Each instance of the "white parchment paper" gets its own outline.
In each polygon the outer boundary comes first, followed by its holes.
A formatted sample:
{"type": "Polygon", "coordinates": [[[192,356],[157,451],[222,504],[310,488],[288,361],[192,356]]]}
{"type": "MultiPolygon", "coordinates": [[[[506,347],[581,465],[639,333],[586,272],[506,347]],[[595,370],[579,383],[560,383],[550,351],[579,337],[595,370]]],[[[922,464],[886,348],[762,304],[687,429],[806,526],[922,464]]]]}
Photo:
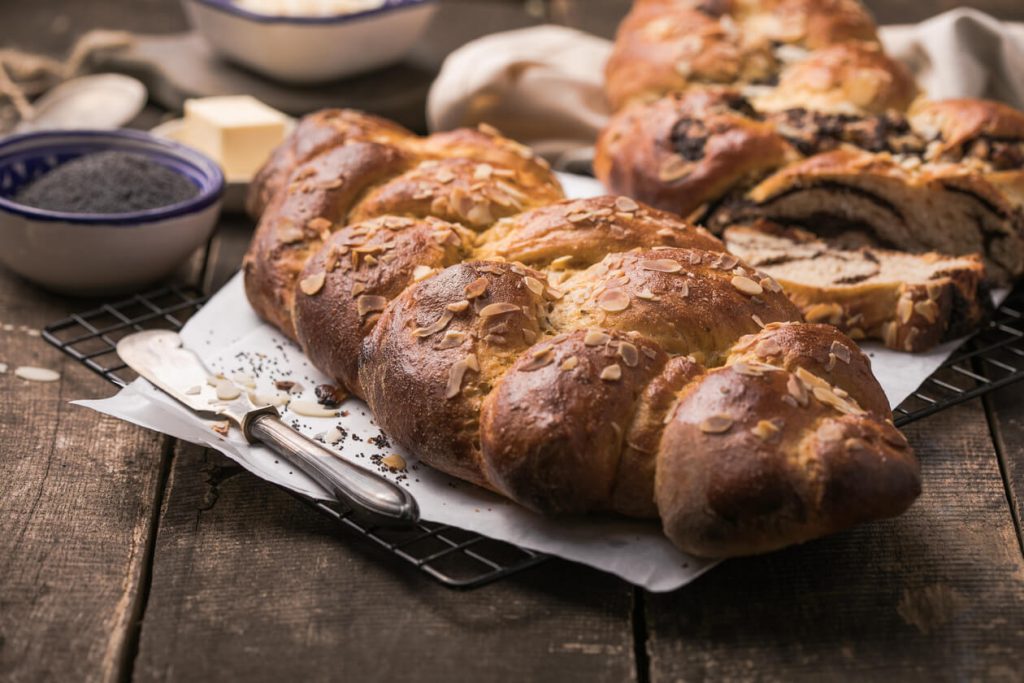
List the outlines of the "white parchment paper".
{"type": "MultiPolygon", "coordinates": [[[[610,517],[550,518],[537,515],[500,497],[421,465],[388,441],[374,423],[365,405],[353,399],[344,404],[337,418],[308,418],[283,410],[283,418],[306,435],[324,441],[342,457],[397,481],[414,493],[424,520],[441,522],[598,568],[652,591],[670,591],[691,582],[715,563],[688,556],[675,549],[661,533],[657,524],[610,517]],[[380,458],[392,453],[402,454],[410,465],[404,473],[393,472],[379,463],[380,458]]],[[[197,352],[210,369],[230,375],[239,371],[255,379],[259,393],[273,394],[275,380],[292,380],[302,386],[302,398],[314,399],[315,386],[330,381],[309,364],[299,348],[256,317],[245,298],[240,275],[235,277],[190,320],[181,333],[187,346],[197,352]]],[[[222,452],[257,476],[303,494],[330,500],[329,494],[266,448],[247,444],[236,429],[222,438],[205,422],[140,378],[109,399],[75,403],[222,452]]],[[[890,403],[895,406],[916,389],[959,344],[952,341],[926,354],[900,354],[873,344],[865,346],[890,403]]],[[[591,179],[562,174],[561,178],[569,196],[582,197],[601,193],[600,185],[591,179]]]]}

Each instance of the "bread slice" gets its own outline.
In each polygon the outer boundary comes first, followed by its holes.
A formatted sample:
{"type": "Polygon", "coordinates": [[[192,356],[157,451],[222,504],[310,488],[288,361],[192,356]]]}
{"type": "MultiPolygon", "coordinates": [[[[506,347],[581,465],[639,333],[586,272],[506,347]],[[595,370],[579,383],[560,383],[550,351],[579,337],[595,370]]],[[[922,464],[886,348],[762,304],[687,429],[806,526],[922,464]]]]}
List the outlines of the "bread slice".
{"type": "Polygon", "coordinates": [[[880,339],[888,348],[910,352],[922,352],[945,340],[960,336],[975,329],[990,312],[992,306],[981,258],[976,255],[949,257],[935,253],[915,254],[871,248],[841,249],[800,230],[761,221],[752,224],[732,226],[725,230],[724,239],[728,250],[748,263],[774,277],[803,312],[808,322],[826,322],[837,326],[854,339],[880,339]]]}

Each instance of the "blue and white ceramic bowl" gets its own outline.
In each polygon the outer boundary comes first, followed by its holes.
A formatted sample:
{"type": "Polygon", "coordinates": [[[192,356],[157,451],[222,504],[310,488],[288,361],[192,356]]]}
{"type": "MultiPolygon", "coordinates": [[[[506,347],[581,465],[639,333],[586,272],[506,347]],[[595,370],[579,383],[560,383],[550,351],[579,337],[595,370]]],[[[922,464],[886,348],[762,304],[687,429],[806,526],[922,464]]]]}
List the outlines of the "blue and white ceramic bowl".
{"type": "Polygon", "coordinates": [[[257,14],[238,7],[232,0],[184,0],[184,5],[192,23],[216,51],[230,60],[261,74],[283,82],[298,84],[318,83],[362,73],[398,61],[413,47],[437,8],[436,0],[387,0],[379,9],[326,17],[300,17],[257,14]]]}
{"type": "Polygon", "coordinates": [[[225,179],[217,163],[190,148],[139,131],[115,130],[107,131],[46,131],[13,136],[0,140],[0,262],[9,269],[49,289],[63,293],[86,296],[128,291],[164,278],[209,238],[219,214],[225,179]],[[101,151],[120,151],[144,155],[184,175],[200,189],[190,200],[155,209],[115,214],[90,214],[49,211],[19,204],[13,200],[20,189],[61,164],[84,155],[101,151]]]}

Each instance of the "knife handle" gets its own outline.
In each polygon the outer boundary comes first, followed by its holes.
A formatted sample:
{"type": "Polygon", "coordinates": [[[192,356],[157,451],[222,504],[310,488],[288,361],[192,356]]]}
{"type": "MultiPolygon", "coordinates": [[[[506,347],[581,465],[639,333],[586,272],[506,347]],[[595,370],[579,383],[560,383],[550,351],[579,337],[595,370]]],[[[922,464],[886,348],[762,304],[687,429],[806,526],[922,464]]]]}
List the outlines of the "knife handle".
{"type": "Polygon", "coordinates": [[[334,495],[342,502],[349,505],[358,516],[373,524],[384,526],[411,526],[419,520],[418,506],[414,497],[404,489],[382,477],[347,462],[328,449],[301,434],[284,423],[275,408],[270,406],[249,412],[241,424],[246,439],[265,444],[334,495]]]}

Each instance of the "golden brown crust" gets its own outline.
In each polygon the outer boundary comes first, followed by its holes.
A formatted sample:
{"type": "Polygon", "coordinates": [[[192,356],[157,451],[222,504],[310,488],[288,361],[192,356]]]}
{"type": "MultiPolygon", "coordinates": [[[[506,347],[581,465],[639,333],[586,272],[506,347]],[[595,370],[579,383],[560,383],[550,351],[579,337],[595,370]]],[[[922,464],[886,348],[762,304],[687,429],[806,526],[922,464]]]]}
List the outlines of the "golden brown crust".
{"type": "Polygon", "coordinates": [[[669,357],[655,344],[638,335],[615,332],[602,335],[601,343],[592,343],[586,330],[576,330],[536,344],[507,371],[483,405],[481,436],[487,479],[503,494],[532,509],[548,513],[586,513],[610,508],[626,431],[631,423],[638,397],[663,368],[669,357]]]}
{"type": "Polygon", "coordinates": [[[666,93],[682,91],[694,86],[720,84],[773,83],[790,57],[778,47],[802,50],[815,50],[850,41],[877,42],[877,34],[871,17],[857,0],[777,0],[754,2],[747,0],[679,0],[674,2],[637,2],[619,27],[613,50],[606,67],[606,93],[615,110],[635,101],[651,101],[666,93]]]}
{"type": "Polygon", "coordinates": [[[666,535],[681,549],[696,555],[717,557],[764,552],[833,532],[865,520],[899,514],[908,507],[920,492],[919,467],[901,434],[891,424],[854,412],[838,414],[825,390],[813,391],[800,377],[787,371],[767,371],[760,375],[740,374],[735,365],[711,371],[702,381],[691,384],[678,403],[662,439],[656,474],[656,498],[666,535]]]}
{"type": "Polygon", "coordinates": [[[312,363],[333,378],[341,380],[354,395],[362,397],[363,393],[358,380],[358,358],[363,338],[370,332],[384,307],[412,283],[465,258],[472,246],[472,234],[461,226],[433,218],[419,220],[393,216],[386,216],[347,226],[334,233],[318,252],[307,261],[299,281],[307,286],[296,292],[295,321],[298,341],[312,363]]]}
{"type": "Polygon", "coordinates": [[[610,196],[578,200],[567,200],[498,222],[482,236],[477,257],[516,261],[535,266],[549,266],[556,261],[558,268],[583,268],[601,260],[607,253],[627,251],[631,249],[667,246],[723,251],[722,243],[703,228],[693,226],[668,213],[651,209],[627,198],[610,196]]]}
{"type": "MultiPolygon", "coordinates": [[[[959,161],[968,155],[987,160],[991,157],[993,143],[1021,143],[1024,139],[1024,113],[1005,104],[989,100],[965,99],[951,99],[938,101],[921,101],[912,108],[909,116],[914,127],[940,143],[929,152],[931,158],[959,161]],[[972,144],[983,140],[987,142],[986,154],[981,154],[982,150],[974,150],[972,144]]],[[[997,168],[1019,168],[1024,160],[1016,153],[1011,158],[995,160],[997,168]]]]}
{"type": "Polygon", "coordinates": [[[778,86],[768,89],[765,94],[753,98],[753,104],[760,111],[769,112],[797,108],[803,108],[822,112],[861,115],[906,110],[917,97],[917,87],[912,75],[906,66],[890,57],[876,43],[845,43],[816,51],[807,58],[788,67],[781,72],[778,86]]]}
{"type": "Polygon", "coordinates": [[[352,205],[373,183],[403,170],[409,163],[408,157],[396,148],[368,142],[354,142],[330,149],[295,168],[288,176],[288,184],[276,193],[261,218],[243,265],[247,296],[259,314],[294,339],[295,333],[292,317],[294,294],[298,276],[310,255],[315,252],[333,230],[345,225],[352,205]]]}
{"type": "Polygon", "coordinates": [[[629,107],[613,116],[598,140],[594,164],[595,173],[605,186],[617,193],[625,194],[686,217],[703,204],[717,200],[733,188],[763,176],[800,156],[770,124],[755,119],[748,102],[729,90],[702,90],[663,98],[652,104],[629,107]]]}
{"type": "MultiPolygon", "coordinates": [[[[271,198],[246,259],[246,290],[257,312],[300,341],[313,363],[365,399],[383,431],[427,464],[546,512],[612,511],[639,517],[660,516],[672,540],[683,548],[718,554],[753,552],[784,545],[856,520],[897,512],[909,502],[905,478],[909,452],[892,462],[885,446],[871,445],[830,482],[868,500],[826,497],[811,526],[783,520],[769,529],[756,508],[761,492],[724,482],[717,493],[747,517],[717,545],[706,541],[708,525],[681,505],[670,482],[683,458],[663,425],[684,419],[677,404],[724,370],[746,378],[728,387],[742,392],[747,378],[797,365],[814,398],[822,424],[857,417],[853,427],[868,434],[890,430],[884,396],[848,340],[835,330],[806,326],[776,281],[725,252],[718,239],[673,217],[621,196],[563,202],[550,172],[521,147],[488,131],[464,131],[385,144],[355,138],[321,149],[292,171],[271,198]],[[850,364],[835,368],[817,351],[822,340],[851,349],[850,364]],[[784,344],[784,354],[769,354],[771,343],[784,344]],[[503,218],[505,210],[538,207],[503,218]]],[[[734,452],[732,478],[744,467],[756,477],[759,463],[734,452]]],[[[788,463],[798,452],[780,445],[769,456],[788,463]]],[[[774,388],[776,402],[795,401],[788,386],[774,388]]],[[[822,437],[820,452],[837,447],[822,437]]]]}

